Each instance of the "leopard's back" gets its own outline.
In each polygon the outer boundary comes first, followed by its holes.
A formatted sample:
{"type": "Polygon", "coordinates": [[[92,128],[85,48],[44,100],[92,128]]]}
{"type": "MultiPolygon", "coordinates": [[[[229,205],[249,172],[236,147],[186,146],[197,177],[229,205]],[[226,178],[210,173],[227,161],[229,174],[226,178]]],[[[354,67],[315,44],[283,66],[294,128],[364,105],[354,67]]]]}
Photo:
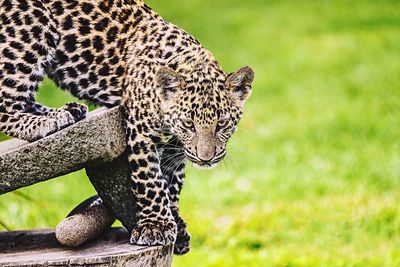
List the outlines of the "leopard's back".
{"type": "Polygon", "coordinates": [[[120,104],[124,88],[124,82],[127,63],[125,59],[128,38],[132,33],[132,29],[140,22],[142,17],[143,3],[127,0],[110,1],[72,0],[65,1],[53,0],[2,0],[0,4],[0,131],[12,136],[33,141],[65,127],[83,118],[87,108],[78,104],[67,105],[59,109],[48,108],[35,102],[35,93],[40,83],[47,74],[52,79],[63,89],[69,91],[75,96],[93,103],[106,106],[114,106],[120,104]]]}
{"type": "Polygon", "coordinates": [[[54,58],[59,36],[56,29],[56,24],[52,17],[51,11],[39,0],[5,0],[0,3],[0,80],[1,84],[0,89],[0,112],[14,113],[15,112],[24,112],[30,108],[30,104],[34,101],[34,93],[39,83],[45,74],[46,69],[52,64],[54,58]]]}
{"type": "Polygon", "coordinates": [[[113,106],[120,103],[126,69],[127,42],[135,24],[140,22],[141,16],[137,16],[136,23],[131,13],[139,12],[138,6],[133,3],[128,5],[111,1],[94,1],[86,0],[66,1],[52,0],[45,3],[52,12],[57,25],[57,31],[60,37],[53,65],[48,74],[60,87],[71,92],[75,96],[100,105],[113,106]]]}

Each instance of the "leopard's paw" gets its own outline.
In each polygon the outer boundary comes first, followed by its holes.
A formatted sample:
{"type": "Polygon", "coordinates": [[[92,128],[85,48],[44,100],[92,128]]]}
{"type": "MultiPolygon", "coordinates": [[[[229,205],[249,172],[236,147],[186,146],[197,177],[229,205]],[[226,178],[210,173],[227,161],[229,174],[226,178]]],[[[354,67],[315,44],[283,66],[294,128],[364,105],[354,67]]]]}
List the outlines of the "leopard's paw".
{"type": "Polygon", "coordinates": [[[174,246],[174,254],[179,255],[183,255],[189,252],[191,247],[190,246],[190,241],[191,237],[187,230],[186,226],[185,228],[182,228],[178,229],[178,232],[177,239],[174,246]]]}
{"type": "Polygon", "coordinates": [[[155,221],[155,222],[138,223],[136,227],[132,231],[130,241],[133,244],[148,246],[161,245],[166,245],[175,243],[177,234],[177,228],[176,224],[173,220],[169,220],[165,222],[159,222],[155,221]]]}
{"type": "Polygon", "coordinates": [[[190,250],[190,241],[191,237],[188,231],[186,222],[184,220],[180,215],[179,213],[179,209],[177,207],[173,207],[172,209],[172,213],[176,222],[178,230],[177,237],[177,239],[174,246],[174,254],[178,255],[182,255],[188,253],[190,250]]]}
{"type": "Polygon", "coordinates": [[[72,116],[74,120],[74,122],[77,122],[85,118],[88,110],[87,106],[82,104],[76,103],[67,103],[66,105],[62,107],[62,109],[68,111],[72,116]]]}
{"type": "Polygon", "coordinates": [[[32,126],[31,130],[19,135],[19,138],[32,142],[36,141],[52,134],[58,131],[60,127],[59,126],[58,121],[54,119],[50,119],[44,118],[43,119],[34,125],[32,126]]]}

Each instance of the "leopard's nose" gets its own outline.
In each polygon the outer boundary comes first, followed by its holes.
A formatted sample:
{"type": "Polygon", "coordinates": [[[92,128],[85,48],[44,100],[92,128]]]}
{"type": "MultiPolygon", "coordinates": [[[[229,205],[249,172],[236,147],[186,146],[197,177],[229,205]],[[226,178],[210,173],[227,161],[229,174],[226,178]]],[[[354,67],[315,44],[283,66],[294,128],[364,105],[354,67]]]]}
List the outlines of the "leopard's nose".
{"type": "Polygon", "coordinates": [[[200,157],[199,155],[198,158],[202,163],[210,163],[213,158],[213,157],[205,159],[200,157]]]}
{"type": "Polygon", "coordinates": [[[197,149],[197,158],[204,163],[208,163],[209,162],[213,159],[215,155],[215,148],[209,145],[202,146],[198,146],[197,149]]]}
{"type": "Polygon", "coordinates": [[[210,163],[212,161],[213,157],[205,158],[201,158],[203,157],[198,156],[198,159],[203,163],[210,163]]]}

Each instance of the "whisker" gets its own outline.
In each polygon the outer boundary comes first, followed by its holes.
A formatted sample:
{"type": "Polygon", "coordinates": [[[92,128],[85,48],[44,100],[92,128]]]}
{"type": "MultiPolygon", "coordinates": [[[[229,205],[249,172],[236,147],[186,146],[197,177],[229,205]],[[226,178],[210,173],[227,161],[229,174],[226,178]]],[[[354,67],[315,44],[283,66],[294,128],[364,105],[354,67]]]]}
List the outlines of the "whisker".
{"type": "Polygon", "coordinates": [[[176,153],[164,156],[161,157],[161,160],[165,160],[172,157],[176,156],[180,155],[179,156],[184,154],[184,152],[179,152],[181,153],[176,153]]]}
{"type": "Polygon", "coordinates": [[[252,135],[252,133],[248,130],[244,128],[237,126],[237,131],[240,131],[247,135],[252,135]]]}
{"type": "MultiPolygon", "coordinates": [[[[238,170],[238,168],[236,164],[234,164],[234,161],[231,156],[227,155],[228,156],[224,159],[224,163],[228,166],[228,163],[225,161],[228,160],[231,162],[230,166],[232,166],[233,170],[232,174],[235,175],[237,174],[238,170]]],[[[231,169],[228,171],[232,171],[231,169]]]]}
{"type": "Polygon", "coordinates": [[[184,149],[180,146],[171,144],[163,144],[163,145],[156,147],[159,149],[170,149],[175,150],[173,149],[179,150],[181,150],[184,149]]]}
{"type": "Polygon", "coordinates": [[[176,157],[174,161],[167,166],[169,167],[164,167],[165,171],[165,174],[170,175],[174,175],[176,171],[180,166],[184,160],[185,158],[185,156],[183,155],[179,155],[181,156],[176,157]],[[175,166],[173,165],[176,164],[175,166]]]}
{"type": "Polygon", "coordinates": [[[165,170],[166,171],[176,164],[178,164],[178,166],[185,157],[184,153],[182,151],[181,153],[177,153],[169,155],[162,157],[161,166],[161,168],[165,170]]]}
{"type": "Polygon", "coordinates": [[[162,163],[161,166],[162,169],[167,170],[171,168],[175,163],[176,165],[177,160],[176,159],[178,158],[174,157],[172,157],[168,160],[164,162],[166,163],[162,163]]]}
{"type": "Polygon", "coordinates": [[[184,156],[182,157],[178,160],[178,163],[172,173],[173,174],[175,174],[178,169],[184,160],[185,157],[184,156]]]}
{"type": "Polygon", "coordinates": [[[225,159],[220,163],[223,164],[227,172],[231,172],[230,171],[226,162],[225,159]]]}

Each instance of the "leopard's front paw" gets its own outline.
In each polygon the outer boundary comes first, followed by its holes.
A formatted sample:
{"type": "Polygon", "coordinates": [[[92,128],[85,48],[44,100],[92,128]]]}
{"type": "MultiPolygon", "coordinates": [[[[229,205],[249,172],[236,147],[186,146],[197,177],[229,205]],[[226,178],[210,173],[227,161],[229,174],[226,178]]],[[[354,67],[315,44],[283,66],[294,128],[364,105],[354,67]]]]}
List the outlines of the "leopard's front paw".
{"type": "Polygon", "coordinates": [[[87,106],[82,104],[76,103],[67,103],[66,105],[62,107],[62,108],[70,113],[74,119],[75,122],[77,122],[85,118],[88,110],[87,106]]]}
{"type": "Polygon", "coordinates": [[[152,222],[138,223],[136,227],[132,231],[130,241],[133,244],[148,246],[161,245],[166,245],[175,243],[177,235],[177,228],[176,224],[173,220],[169,220],[164,222],[156,222],[158,221],[152,222]]]}
{"type": "Polygon", "coordinates": [[[182,255],[188,253],[190,250],[190,241],[191,237],[188,231],[186,222],[184,220],[180,215],[178,211],[178,209],[172,209],[175,220],[178,228],[177,239],[174,246],[174,254],[178,255],[182,255]]]}
{"type": "Polygon", "coordinates": [[[188,231],[187,230],[186,223],[184,228],[183,226],[182,229],[179,225],[178,228],[178,230],[177,239],[174,246],[174,254],[179,255],[183,255],[189,252],[191,247],[190,246],[190,241],[191,237],[188,231]]]}

